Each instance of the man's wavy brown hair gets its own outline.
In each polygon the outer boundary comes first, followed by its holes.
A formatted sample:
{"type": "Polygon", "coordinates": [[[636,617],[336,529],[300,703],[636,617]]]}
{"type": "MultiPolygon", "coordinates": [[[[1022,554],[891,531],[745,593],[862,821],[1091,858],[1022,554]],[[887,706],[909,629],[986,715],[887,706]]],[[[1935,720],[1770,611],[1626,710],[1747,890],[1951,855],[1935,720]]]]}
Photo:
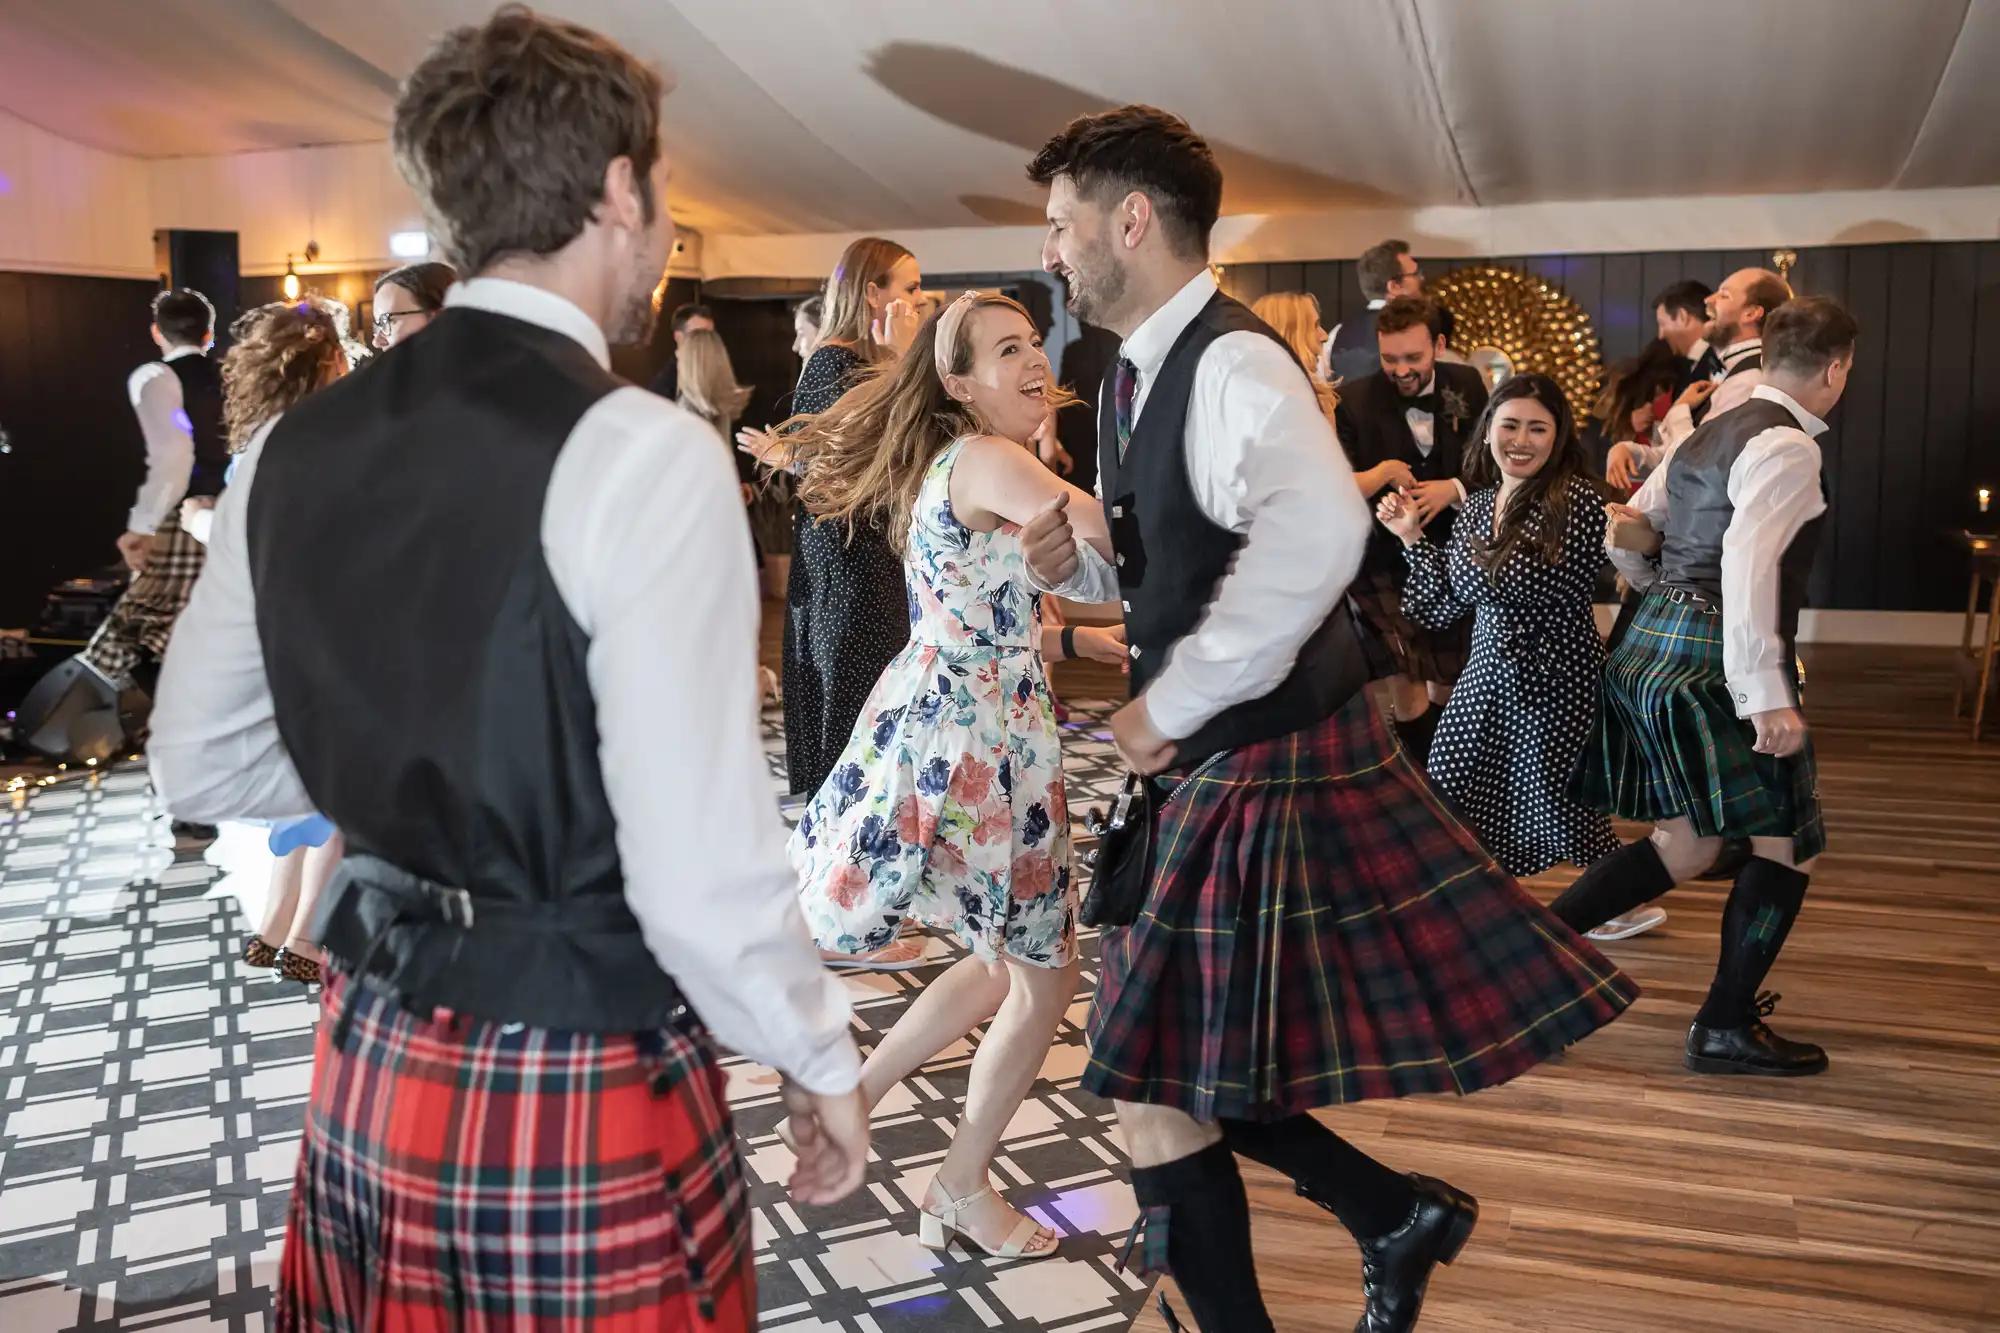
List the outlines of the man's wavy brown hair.
{"type": "Polygon", "coordinates": [[[344,343],[347,310],[340,303],[309,295],[299,301],[268,304],[244,313],[231,328],[234,343],[222,361],[225,424],[232,452],[242,450],[259,427],[289,409],[308,394],[340,377],[350,368],[344,343]]]}

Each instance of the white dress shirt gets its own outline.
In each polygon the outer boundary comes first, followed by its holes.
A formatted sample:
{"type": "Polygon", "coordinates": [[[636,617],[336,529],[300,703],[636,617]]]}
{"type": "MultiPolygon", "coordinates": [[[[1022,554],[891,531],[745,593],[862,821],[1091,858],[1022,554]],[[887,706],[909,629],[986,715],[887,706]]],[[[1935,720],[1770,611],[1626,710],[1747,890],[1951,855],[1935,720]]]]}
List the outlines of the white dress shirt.
{"type": "MultiPolygon", "coordinates": [[[[1372,519],[1344,454],[1309,382],[1285,348],[1262,334],[1245,330],[1225,334],[1208,346],[1196,368],[1186,423],[1185,451],[1191,489],[1204,516],[1246,539],[1195,630],[1179,641],[1144,693],[1153,725],[1170,740],[1188,737],[1226,708],[1266,695],[1288,676],[1305,641],[1332,611],[1360,567],[1372,519]]],[[[1134,422],[1142,415],[1149,391],[1175,342],[1217,290],[1205,269],[1131,334],[1120,351],[1137,369],[1134,422]]],[[[1081,601],[1109,601],[1119,597],[1115,569],[1083,543],[1076,575],[1063,588],[1045,589],[1081,601]]]]}
{"type": "MultiPolygon", "coordinates": [[[[1404,408],[1404,416],[1418,451],[1425,459],[1429,458],[1435,446],[1435,418],[1432,412],[1413,406],[1404,408]]],[[[1419,390],[1419,396],[1435,391],[1435,371],[1419,390]]]]}
{"type": "MultiPolygon", "coordinates": [[[[1761,370],[1752,369],[1730,376],[1729,371],[1747,356],[1761,352],[1761,336],[1733,343],[1721,353],[1722,369],[1710,378],[1718,386],[1709,399],[1704,421],[1748,401],[1763,379],[1761,370]]],[[[1643,467],[1657,469],[1696,428],[1690,406],[1676,402],[1655,431],[1655,443],[1651,445],[1633,444],[1634,452],[1643,467]]]]}
{"type": "Polygon", "coordinates": [[[201,355],[204,349],[197,347],[178,347],[164,354],[163,359],[140,366],[128,378],[128,396],[139,422],[146,447],[147,472],[128,516],[127,531],[151,534],[180,503],[189,485],[195,459],[195,446],[186,416],[182,384],[166,363],[188,356],[201,355]]]}
{"type": "MultiPolygon", "coordinates": [[[[1734,512],[1723,540],[1721,571],[1724,671],[1739,718],[1795,705],[1793,666],[1779,630],[1780,560],[1803,525],[1827,511],[1820,481],[1822,454],[1815,440],[1828,426],[1779,389],[1759,384],[1750,396],[1781,404],[1799,424],[1769,428],[1750,439],[1732,466],[1727,486],[1734,512]]],[[[1630,502],[1661,533],[1666,532],[1668,512],[1667,467],[1654,471],[1630,502]]],[[[1656,559],[1608,545],[1613,564],[1636,587],[1649,587],[1659,574],[1656,559]]]]}
{"type": "MultiPolygon", "coordinates": [[[[590,640],[586,666],[600,730],[599,757],[630,903],[650,949],[722,1044],[825,1094],[851,1091],[860,1076],[846,991],[821,962],[797,903],[798,886],[760,740],[756,662],[760,609],[734,469],[704,422],[647,390],[627,385],[599,400],[579,421],[554,465],[541,514],[541,548],[559,594],[590,640]]],[[[150,747],[154,784],[176,816],[202,822],[299,817],[314,810],[278,735],[255,616],[244,519],[269,424],[251,440],[216,508],[207,562],[165,657],[150,747]]],[[[482,277],[454,286],[445,303],[495,311],[569,335],[608,367],[607,341],[594,321],[569,301],[530,286],[482,277]]]]}

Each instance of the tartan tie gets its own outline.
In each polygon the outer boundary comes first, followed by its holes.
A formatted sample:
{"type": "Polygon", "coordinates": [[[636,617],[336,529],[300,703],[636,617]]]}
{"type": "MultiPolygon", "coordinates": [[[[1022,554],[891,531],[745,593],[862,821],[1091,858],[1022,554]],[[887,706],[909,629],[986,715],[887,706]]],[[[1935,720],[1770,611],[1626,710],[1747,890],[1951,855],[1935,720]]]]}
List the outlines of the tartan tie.
{"type": "Polygon", "coordinates": [[[1122,463],[1132,434],[1137,376],[1136,366],[1122,356],[1117,363],[1114,385],[1114,415],[1118,449],[1118,460],[1122,463]]]}

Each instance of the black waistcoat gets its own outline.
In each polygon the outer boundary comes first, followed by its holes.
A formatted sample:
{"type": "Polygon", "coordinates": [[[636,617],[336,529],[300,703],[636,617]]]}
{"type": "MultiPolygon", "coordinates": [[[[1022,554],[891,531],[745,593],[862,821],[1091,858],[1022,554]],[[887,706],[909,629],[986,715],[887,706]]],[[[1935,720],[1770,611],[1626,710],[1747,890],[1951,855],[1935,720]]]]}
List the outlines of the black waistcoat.
{"type": "MultiPolygon", "coordinates": [[[[1196,368],[1206,347],[1225,334],[1246,329],[1283,341],[1245,306],[1218,292],[1182,333],[1150,385],[1123,462],[1119,461],[1113,405],[1116,362],[1107,374],[1101,397],[1099,456],[1101,487],[1115,550],[1128,639],[1133,648],[1130,688],[1135,696],[1161,671],[1176,643],[1194,630],[1245,539],[1211,521],[1200,507],[1188,477],[1185,430],[1196,368]]],[[[1268,694],[1227,709],[1178,746],[1181,761],[1192,763],[1213,754],[1296,732],[1331,715],[1366,683],[1366,665],[1344,600],[1306,641],[1289,676],[1268,694]]]]}
{"type": "Polygon", "coordinates": [[[196,450],[187,493],[188,497],[212,497],[220,494],[224,487],[224,475],[231,460],[224,421],[222,381],[218,364],[211,354],[201,353],[163,362],[180,382],[187,422],[196,450]]]}
{"type": "MultiPolygon", "coordinates": [[[[1680,445],[1669,462],[1667,480],[1669,511],[1659,560],[1662,583],[1696,590],[1719,607],[1722,603],[1722,542],[1735,512],[1728,491],[1730,473],[1743,450],[1757,435],[1775,427],[1800,425],[1788,407],[1766,398],[1756,397],[1711,419],[1680,445]]],[[[1779,629],[1788,645],[1793,645],[1824,520],[1824,513],[1804,524],[1780,558],[1779,629]]],[[[1827,482],[1822,466],[1821,489],[1824,496],[1827,482]]]]}
{"type": "Polygon", "coordinates": [[[438,1004],[476,1017],[563,1029],[618,1031],[656,1027],[680,1005],[676,989],[648,952],[625,901],[613,819],[600,773],[595,708],[586,673],[587,639],[560,596],[542,552],[541,521],[552,468],[580,417],[620,383],[570,337],[500,314],[454,307],[365,370],[309,397],[279,420],[264,448],[248,502],[248,538],[259,630],[279,731],[314,804],[344,832],[357,877],[325,919],[328,950],[420,1009],[438,1004]],[[369,857],[462,894],[473,921],[438,909],[365,862],[369,857]]]}

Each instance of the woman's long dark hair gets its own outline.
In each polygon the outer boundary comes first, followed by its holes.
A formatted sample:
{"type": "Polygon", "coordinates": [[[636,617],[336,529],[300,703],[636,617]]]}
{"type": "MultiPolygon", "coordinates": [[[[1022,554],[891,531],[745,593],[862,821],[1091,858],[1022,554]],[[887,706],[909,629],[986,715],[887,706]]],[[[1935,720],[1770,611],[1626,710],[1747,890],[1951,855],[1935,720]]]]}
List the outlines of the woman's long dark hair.
{"type": "Polygon", "coordinates": [[[1682,360],[1663,339],[1655,338],[1635,357],[1616,363],[1608,372],[1606,385],[1593,408],[1593,414],[1603,420],[1605,433],[1613,443],[1629,441],[1636,437],[1630,423],[1632,414],[1641,406],[1651,403],[1662,391],[1672,390],[1681,368],[1682,360]]]}
{"type": "Polygon", "coordinates": [[[1472,490],[1497,485],[1503,479],[1490,442],[1495,416],[1504,403],[1531,397],[1549,411],[1555,422],[1553,446],[1540,471],[1516,489],[1499,521],[1499,534],[1475,533],[1470,538],[1475,560],[1490,573],[1498,572],[1519,550],[1532,549],[1546,565],[1561,561],[1571,502],[1569,481],[1573,478],[1590,479],[1589,463],[1564,393],[1553,379],[1536,372],[1511,376],[1494,391],[1468,439],[1463,464],[1463,481],[1472,490]]]}

